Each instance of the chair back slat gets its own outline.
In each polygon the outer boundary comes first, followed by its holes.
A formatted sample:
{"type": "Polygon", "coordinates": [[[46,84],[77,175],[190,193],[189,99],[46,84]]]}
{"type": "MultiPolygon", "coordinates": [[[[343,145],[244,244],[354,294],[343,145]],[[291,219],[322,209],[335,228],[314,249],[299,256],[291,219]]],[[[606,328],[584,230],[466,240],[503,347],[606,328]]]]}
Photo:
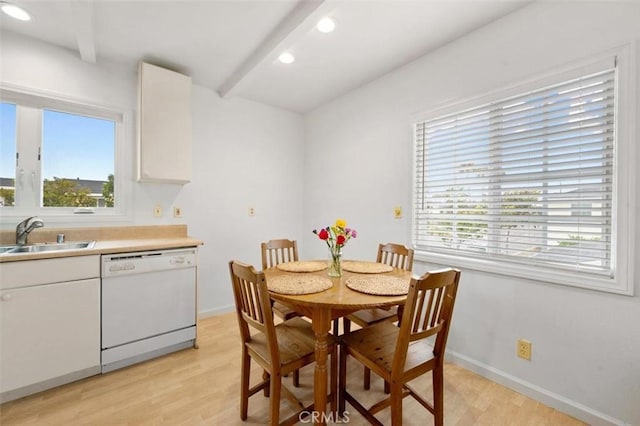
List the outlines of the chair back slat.
{"type": "Polygon", "coordinates": [[[437,356],[443,354],[447,338],[460,276],[460,271],[452,269],[446,269],[425,274],[419,278],[412,278],[402,319],[392,368],[392,375],[401,375],[404,369],[409,343],[436,335],[433,353],[437,356]]]}
{"type": "Polygon", "coordinates": [[[261,243],[262,263],[262,268],[265,269],[274,267],[281,263],[296,261],[299,259],[298,256],[297,241],[285,239],[276,239],[261,243]]]}
{"type": "Polygon", "coordinates": [[[252,266],[236,261],[230,261],[229,266],[241,336],[243,343],[249,342],[251,338],[249,326],[265,334],[268,347],[272,361],[279,363],[279,353],[269,294],[263,272],[257,272],[252,266]]]}
{"type": "Polygon", "coordinates": [[[240,284],[241,298],[243,302],[241,309],[244,319],[252,326],[260,331],[264,331],[265,325],[264,313],[257,293],[257,289],[254,283],[241,279],[240,280],[240,284]]]}
{"type": "Polygon", "coordinates": [[[428,293],[430,293],[430,297],[428,309],[425,316],[423,325],[422,329],[425,330],[435,326],[437,321],[442,317],[440,315],[441,311],[443,298],[442,296],[445,292],[447,288],[435,288],[428,293]]]}
{"type": "MultiPolygon", "coordinates": [[[[418,333],[421,329],[421,318],[423,317],[425,304],[425,296],[431,296],[431,294],[424,292],[418,292],[416,296],[416,305],[415,309],[416,315],[414,316],[411,331],[411,333],[418,333]]],[[[426,305],[428,307],[430,306],[431,300],[429,300],[426,305]]]]}
{"type": "Polygon", "coordinates": [[[385,244],[379,244],[376,262],[383,263],[393,267],[406,270],[411,271],[413,267],[413,262],[414,250],[400,244],[392,243],[385,244]]]}

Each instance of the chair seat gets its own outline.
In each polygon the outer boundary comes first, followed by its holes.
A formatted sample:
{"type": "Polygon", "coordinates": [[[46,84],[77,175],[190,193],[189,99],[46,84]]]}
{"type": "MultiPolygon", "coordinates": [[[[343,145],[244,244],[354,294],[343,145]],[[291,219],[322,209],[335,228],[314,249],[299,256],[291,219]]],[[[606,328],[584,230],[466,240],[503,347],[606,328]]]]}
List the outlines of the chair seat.
{"type": "Polygon", "coordinates": [[[275,314],[285,321],[296,317],[300,316],[300,314],[287,306],[277,301],[273,303],[272,309],[275,314]]]}
{"type": "MultiPolygon", "coordinates": [[[[313,358],[315,354],[315,336],[310,323],[299,318],[293,318],[275,326],[276,334],[280,353],[281,365],[285,366],[292,363],[297,362],[304,358],[313,358]]],[[[269,351],[264,333],[259,333],[251,336],[251,340],[245,344],[254,353],[265,360],[269,360],[269,351]]],[[[331,347],[337,342],[329,335],[328,342],[331,347]]]]}
{"type": "Polygon", "coordinates": [[[362,327],[365,327],[385,321],[392,321],[397,320],[398,312],[397,306],[393,306],[393,307],[386,309],[377,308],[361,310],[347,316],[348,319],[362,327]]]}
{"type": "MultiPolygon", "coordinates": [[[[371,369],[389,381],[399,332],[400,329],[396,326],[389,322],[382,322],[372,326],[358,330],[342,336],[342,345],[355,357],[361,360],[365,358],[377,367],[371,369]]],[[[421,340],[409,344],[407,356],[404,370],[407,374],[414,368],[421,365],[430,360],[434,359],[433,352],[433,347],[425,340],[421,340]]]]}

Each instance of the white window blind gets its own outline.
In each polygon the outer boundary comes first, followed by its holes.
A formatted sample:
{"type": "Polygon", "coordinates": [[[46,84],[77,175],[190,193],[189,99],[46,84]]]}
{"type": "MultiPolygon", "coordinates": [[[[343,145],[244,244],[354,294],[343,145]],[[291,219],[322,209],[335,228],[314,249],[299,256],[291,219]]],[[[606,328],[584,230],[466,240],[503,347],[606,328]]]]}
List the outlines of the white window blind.
{"type": "Polygon", "coordinates": [[[615,195],[614,164],[616,105],[616,70],[613,68],[451,114],[415,123],[415,164],[413,236],[415,249],[460,256],[542,266],[546,268],[584,272],[613,277],[615,195]]]}

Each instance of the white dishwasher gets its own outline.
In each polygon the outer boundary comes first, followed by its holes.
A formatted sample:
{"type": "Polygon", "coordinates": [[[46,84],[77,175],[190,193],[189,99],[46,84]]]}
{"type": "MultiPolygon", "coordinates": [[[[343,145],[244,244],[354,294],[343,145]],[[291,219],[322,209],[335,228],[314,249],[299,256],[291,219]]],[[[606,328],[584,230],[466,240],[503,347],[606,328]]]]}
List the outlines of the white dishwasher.
{"type": "Polygon", "coordinates": [[[196,248],[179,249],[102,255],[101,312],[101,361],[103,373],[195,345],[196,333],[196,248]]]}

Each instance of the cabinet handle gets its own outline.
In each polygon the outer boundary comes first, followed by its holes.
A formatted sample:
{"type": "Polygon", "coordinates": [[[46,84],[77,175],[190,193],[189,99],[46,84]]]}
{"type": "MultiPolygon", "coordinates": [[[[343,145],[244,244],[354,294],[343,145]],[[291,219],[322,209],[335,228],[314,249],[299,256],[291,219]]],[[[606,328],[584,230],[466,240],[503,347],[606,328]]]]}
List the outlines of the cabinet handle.
{"type": "Polygon", "coordinates": [[[11,294],[7,293],[6,294],[2,294],[2,296],[0,298],[3,301],[8,301],[12,299],[12,298],[11,294]]]}

